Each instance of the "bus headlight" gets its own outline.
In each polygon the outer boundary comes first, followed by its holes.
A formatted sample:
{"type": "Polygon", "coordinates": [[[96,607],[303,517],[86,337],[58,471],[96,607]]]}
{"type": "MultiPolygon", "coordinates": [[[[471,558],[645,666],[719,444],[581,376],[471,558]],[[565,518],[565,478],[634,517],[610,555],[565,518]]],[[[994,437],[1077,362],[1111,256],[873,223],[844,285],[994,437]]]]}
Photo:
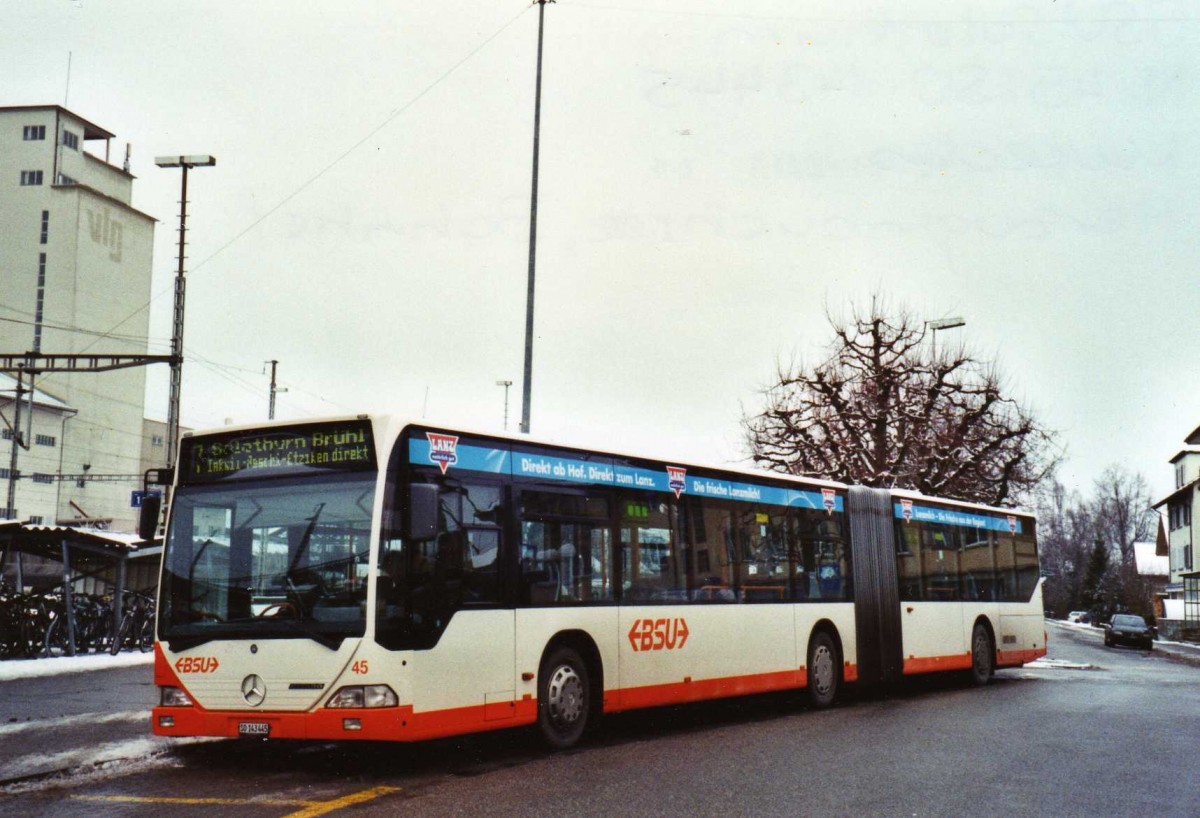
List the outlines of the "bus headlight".
{"type": "Polygon", "coordinates": [[[330,708],[381,708],[398,706],[398,698],[395,692],[387,685],[367,685],[365,686],[350,686],[339,688],[329,700],[326,706],[330,708]]]}
{"type": "Polygon", "coordinates": [[[164,686],[160,688],[160,706],[167,707],[188,707],[193,706],[193,702],[189,695],[181,688],[170,686],[164,686]]]}

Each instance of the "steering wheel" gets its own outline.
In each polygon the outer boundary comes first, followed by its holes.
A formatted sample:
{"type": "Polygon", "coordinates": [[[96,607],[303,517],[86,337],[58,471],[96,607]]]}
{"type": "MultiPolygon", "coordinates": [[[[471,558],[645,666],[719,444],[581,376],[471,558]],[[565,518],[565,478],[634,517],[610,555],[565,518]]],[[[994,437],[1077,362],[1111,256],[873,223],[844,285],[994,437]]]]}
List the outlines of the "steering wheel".
{"type": "Polygon", "coordinates": [[[299,614],[295,606],[290,602],[278,602],[269,605],[256,615],[257,617],[280,616],[289,611],[293,619],[300,619],[299,614]]]}

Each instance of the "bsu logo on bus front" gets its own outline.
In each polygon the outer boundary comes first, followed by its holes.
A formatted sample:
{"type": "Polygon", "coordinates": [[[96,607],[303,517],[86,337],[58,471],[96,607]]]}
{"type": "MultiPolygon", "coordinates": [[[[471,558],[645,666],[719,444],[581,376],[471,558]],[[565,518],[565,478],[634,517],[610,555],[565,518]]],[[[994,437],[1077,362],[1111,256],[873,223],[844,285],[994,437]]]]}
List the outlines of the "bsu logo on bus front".
{"type": "Polygon", "coordinates": [[[444,475],[450,466],[457,463],[457,444],[459,440],[458,436],[426,432],[430,446],[429,459],[438,464],[444,475]]]}
{"type": "Polygon", "coordinates": [[[635,652],[679,649],[683,647],[690,633],[685,618],[640,619],[635,620],[628,636],[631,646],[635,652]]]}

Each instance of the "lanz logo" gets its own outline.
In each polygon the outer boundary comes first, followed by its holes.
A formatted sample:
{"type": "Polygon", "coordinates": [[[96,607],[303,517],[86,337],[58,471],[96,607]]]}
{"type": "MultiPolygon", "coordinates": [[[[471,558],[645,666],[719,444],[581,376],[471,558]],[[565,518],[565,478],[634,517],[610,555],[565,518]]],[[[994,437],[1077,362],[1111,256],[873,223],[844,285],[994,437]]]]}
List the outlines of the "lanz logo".
{"type": "Polygon", "coordinates": [[[198,657],[188,656],[178,658],[174,666],[175,670],[180,674],[195,673],[211,673],[216,671],[219,667],[219,663],[216,657],[208,657],[200,656],[198,657]]]}
{"type": "Polygon", "coordinates": [[[661,618],[659,619],[636,619],[627,635],[634,652],[682,649],[690,633],[685,618],[661,618]]]}
{"type": "Polygon", "coordinates": [[[668,476],[668,486],[673,490],[677,500],[686,488],[685,478],[686,474],[686,469],[682,467],[668,466],[666,468],[668,476]]]}
{"type": "Polygon", "coordinates": [[[1007,521],[1009,529],[1011,533],[1016,534],[1018,526],[1017,522],[1017,518],[1013,515],[1007,515],[1007,521]]]}
{"type": "Polygon", "coordinates": [[[827,489],[822,489],[823,506],[831,516],[835,508],[836,504],[836,490],[825,488],[827,489]]]}
{"type": "Polygon", "coordinates": [[[913,504],[911,500],[901,499],[900,501],[902,508],[902,515],[907,523],[911,523],[913,516],[913,504]]]}
{"type": "Polygon", "coordinates": [[[427,437],[430,444],[429,459],[438,464],[444,475],[450,466],[457,463],[457,446],[459,438],[456,436],[427,432],[427,437]]]}

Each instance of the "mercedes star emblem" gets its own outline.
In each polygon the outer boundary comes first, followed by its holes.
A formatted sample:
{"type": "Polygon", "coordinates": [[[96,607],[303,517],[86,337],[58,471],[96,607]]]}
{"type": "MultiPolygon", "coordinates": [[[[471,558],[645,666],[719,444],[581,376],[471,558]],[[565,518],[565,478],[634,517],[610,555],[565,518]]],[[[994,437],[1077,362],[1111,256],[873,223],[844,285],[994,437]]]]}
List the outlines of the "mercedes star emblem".
{"type": "Polygon", "coordinates": [[[255,707],[261,704],[265,698],[266,692],[266,686],[262,679],[257,675],[251,674],[242,681],[241,688],[242,695],[245,701],[251,706],[255,707]]]}

